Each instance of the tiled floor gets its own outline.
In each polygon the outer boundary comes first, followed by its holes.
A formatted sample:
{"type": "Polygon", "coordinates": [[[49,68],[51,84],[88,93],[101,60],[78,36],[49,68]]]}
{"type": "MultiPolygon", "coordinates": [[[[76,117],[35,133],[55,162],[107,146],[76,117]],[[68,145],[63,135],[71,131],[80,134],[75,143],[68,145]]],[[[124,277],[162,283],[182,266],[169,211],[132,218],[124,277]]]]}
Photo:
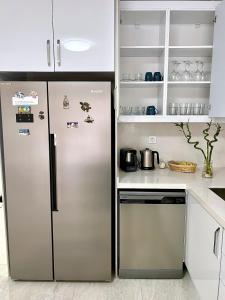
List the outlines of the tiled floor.
{"type": "Polygon", "coordinates": [[[2,275],[0,275],[0,299],[3,300],[197,300],[195,293],[187,275],[181,280],[122,280],[116,279],[111,283],[86,283],[44,282],[17,282],[13,281],[4,275],[4,270],[2,270],[2,275]]]}
{"type": "Polygon", "coordinates": [[[13,281],[8,277],[6,263],[6,253],[4,243],[4,227],[2,210],[0,207],[0,300],[199,300],[196,296],[195,291],[190,281],[188,274],[181,280],[126,280],[114,279],[114,281],[110,283],[76,283],[54,282],[17,282],[13,281]]]}

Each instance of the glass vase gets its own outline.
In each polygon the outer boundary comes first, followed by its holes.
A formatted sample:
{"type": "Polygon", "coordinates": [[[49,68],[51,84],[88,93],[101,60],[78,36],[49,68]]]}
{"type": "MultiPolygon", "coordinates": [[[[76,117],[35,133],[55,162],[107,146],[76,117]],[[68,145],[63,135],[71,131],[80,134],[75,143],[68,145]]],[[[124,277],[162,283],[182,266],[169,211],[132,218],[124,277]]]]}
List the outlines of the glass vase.
{"type": "Polygon", "coordinates": [[[202,175],[203,178],[212,178],[213,176],[213,171],[212,162],[210,161],[205,161],[204,164],[202,175]]]}

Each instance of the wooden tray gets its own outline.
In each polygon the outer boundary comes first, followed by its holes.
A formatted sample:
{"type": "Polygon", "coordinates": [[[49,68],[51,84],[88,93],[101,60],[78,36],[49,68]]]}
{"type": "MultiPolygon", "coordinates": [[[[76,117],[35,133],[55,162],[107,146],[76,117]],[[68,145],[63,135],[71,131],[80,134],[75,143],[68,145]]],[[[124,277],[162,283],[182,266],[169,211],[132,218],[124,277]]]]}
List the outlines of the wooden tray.
{"type": "Polygon", "coordinates": [[[175,171],[187,173],[194,173],[196,170],[197,164],[195,163],[183,161],[170,161],[169,160],[168,165],[170,169],[170,170],[175,171]]]}

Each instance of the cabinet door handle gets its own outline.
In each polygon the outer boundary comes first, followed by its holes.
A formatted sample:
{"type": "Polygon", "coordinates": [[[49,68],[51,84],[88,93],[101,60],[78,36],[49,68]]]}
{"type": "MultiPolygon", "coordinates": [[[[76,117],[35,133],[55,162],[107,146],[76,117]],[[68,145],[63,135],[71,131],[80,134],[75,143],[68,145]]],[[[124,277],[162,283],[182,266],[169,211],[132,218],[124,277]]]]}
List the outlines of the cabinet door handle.
{"type": "Polygon", "coordinates": [[[58,66],[61,66],[61,43],[59,39],[57,41],[57,62],[58,66]]]}
{"type": "Polygon", "coordinates": [[[50,45],[50,40],[47,40],[47,61],[49,68],[51,65],[51,60],[50,45]]]}
{"type": "Polygon", "coordinates": [[[214,234],[214,238],[213,251],[214,255],[218,258],[219,254],[218,239],[220,231],[220,227],[219,227],[215,230],[214,234]]]}

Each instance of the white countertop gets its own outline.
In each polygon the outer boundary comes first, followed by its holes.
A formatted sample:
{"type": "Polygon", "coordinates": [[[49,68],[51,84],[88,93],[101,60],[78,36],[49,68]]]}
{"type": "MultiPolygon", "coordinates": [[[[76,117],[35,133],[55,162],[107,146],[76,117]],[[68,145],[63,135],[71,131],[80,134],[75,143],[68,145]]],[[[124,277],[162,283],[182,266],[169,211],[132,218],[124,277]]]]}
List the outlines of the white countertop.
{"type": "Polygon", "coordinates": [[[128,173],[121,171],[119,172],[117,180],[117,188],[151,189],[185,189],[195,197],[201,204],[219,224],[225,228],[225,201],[223,200],[209,189],[209,187],[225,187],[225,168],[214,168],[214,176],[210,179],[206,178],[202,178],[200,170],[193,174],[175,172],[168,169],[157,169],[153,171],[144,171],[140,170],[136,172],[132,172],[128,173]]]}

